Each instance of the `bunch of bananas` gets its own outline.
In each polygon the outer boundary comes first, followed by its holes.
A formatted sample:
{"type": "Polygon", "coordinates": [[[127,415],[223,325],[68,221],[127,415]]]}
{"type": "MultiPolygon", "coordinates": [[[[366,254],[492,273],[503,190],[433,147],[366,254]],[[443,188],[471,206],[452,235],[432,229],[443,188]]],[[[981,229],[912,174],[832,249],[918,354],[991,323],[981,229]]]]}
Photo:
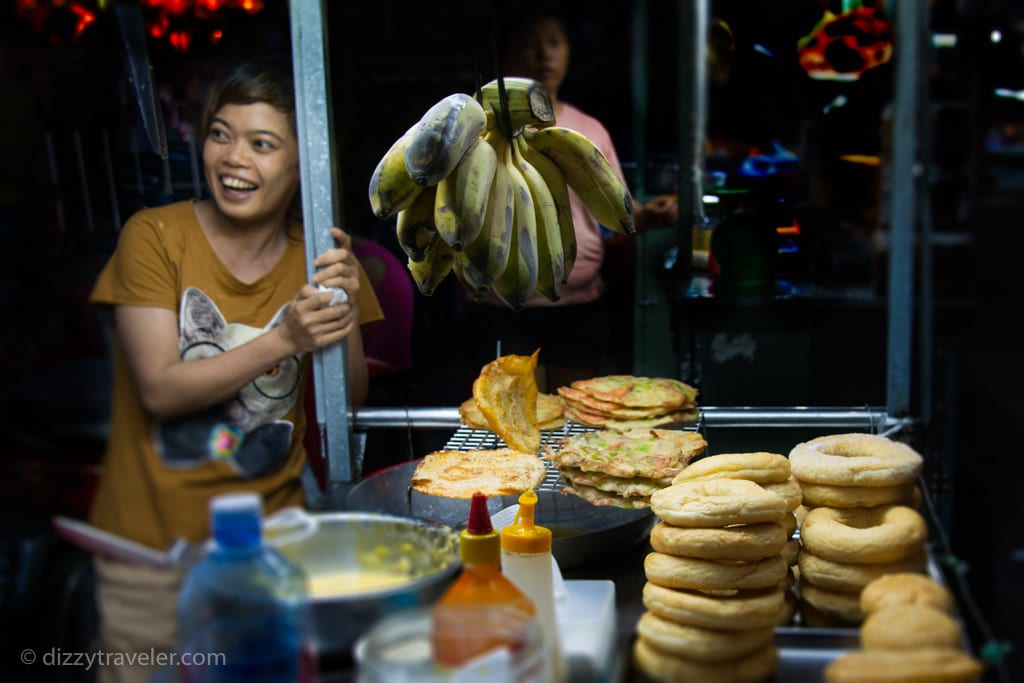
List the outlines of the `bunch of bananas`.
{"type": "Polygon", "coordinates": [[[551,100],[539,82],[523,78],[503,78],[504,96],[498,79],[482,87],[478,99],[459,92],[437,102],[388,149],[375,168],[369,183],[369,200],[375,215],[383,220],[397,214],[396,226],[398,241],[408,258],[408,267],[421,293],[429,296],[452,271],[472,297],[480,300],[491,290],[511,309],[520,310],[534,291],[556,302],[576,259],[576,236],[568,197],[571,189],[599,223],[621,234],[635,234],[631,193],[595,143],[574,130],[556,126],[551,100]]]}

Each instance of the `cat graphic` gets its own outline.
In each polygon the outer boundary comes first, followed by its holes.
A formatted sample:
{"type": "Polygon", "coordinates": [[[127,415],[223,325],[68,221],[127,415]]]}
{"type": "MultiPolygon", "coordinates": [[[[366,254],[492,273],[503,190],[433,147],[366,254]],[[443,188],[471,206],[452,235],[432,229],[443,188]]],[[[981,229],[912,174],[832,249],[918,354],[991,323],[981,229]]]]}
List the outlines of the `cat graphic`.
{"type": "MultiPolygon", "coordinates": [[[[301,374],[301,358],[293,355],[245,386],[232,398],[220,404],[157,424],[155,438],[157,451],[166,465],[176,468],[190,468],[211,460],[229,461],[243,477],[250,478],[267,474],[280,468],[288,454],[294,425],[281,419],[296,404],[301,374]]],[[[213,301],[199,289],[189,287],[183,295],[179,323],[180,336],[179,343],[180,357],[186,362],[214,356],[252,340],[282,322],[287,305],[281,307],[267,325],[262,328],[227,322],[213,301]]]]}

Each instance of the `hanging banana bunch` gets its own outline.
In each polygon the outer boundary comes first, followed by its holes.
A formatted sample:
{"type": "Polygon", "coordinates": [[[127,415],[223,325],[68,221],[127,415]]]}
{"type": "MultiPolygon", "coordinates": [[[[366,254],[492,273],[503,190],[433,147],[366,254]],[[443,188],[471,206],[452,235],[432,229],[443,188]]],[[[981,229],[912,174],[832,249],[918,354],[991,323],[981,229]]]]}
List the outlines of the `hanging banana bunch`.
{"type": "Polygon", "coordinates": [[[383,220],[397,214],[396,227],[399,243],[408,258],[408,268],[422,294],[430,296],[451,271],[470,295],[479,300],[492,291],[511,309],[520,310],[535,291],[556,302],[576,260],[576,239],[569,199],[570,188],[599,223],[620,234],[635,234],[632,199],[626,186],[597,146],[582,134],[556,125],[551,100],[539,82],[523,78],[504,78],[504,99],[497,79],[480,88],[480,101],[462,93],[451,94],[434,105],[389,148],[373,171],[369,185],[369,201],[374,214],[383,220]]]}

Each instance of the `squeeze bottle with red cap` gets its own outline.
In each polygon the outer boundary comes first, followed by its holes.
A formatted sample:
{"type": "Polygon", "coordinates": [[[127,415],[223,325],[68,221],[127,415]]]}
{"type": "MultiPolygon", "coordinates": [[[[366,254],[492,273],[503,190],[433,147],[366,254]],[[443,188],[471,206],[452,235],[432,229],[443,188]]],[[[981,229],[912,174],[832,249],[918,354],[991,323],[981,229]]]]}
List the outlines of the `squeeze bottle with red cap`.
{"type": "Polygon", "coordinates": [[[432,607],[432,626],[431,641],[435,663],[451,667],[459,667],[493,650],[507,648],[514,658],[520,658],[526,648],[537,648],[539,637],[535,606],[529,597],[501,572],[501,550],[499,534],[493,529],[485,495],[478,492],[472,496],[468,527],[460,533],[460,554],[463,566],[460,574],[432,607]]]}
{"type": "Polygon", "coordinates": [[[501,560],[503,573],[531,599],[537,610],[542,632],[549,648],[549,679],[558,682],[565,681],[565,666],[556,616],[552,551],[552,534],[550,529],[535,524],[535,512],[538,498],[534,490],[528,490],[519,496],[519,508],[514,523],[503,528],[501,534],[501,560]]]}

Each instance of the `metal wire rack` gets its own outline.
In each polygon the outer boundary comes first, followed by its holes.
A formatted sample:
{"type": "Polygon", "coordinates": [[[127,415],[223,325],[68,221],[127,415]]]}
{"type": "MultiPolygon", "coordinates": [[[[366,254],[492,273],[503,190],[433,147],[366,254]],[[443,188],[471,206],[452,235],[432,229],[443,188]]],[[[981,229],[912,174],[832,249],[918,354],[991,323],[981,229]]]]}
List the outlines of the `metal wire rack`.
{"type": "MultiPolygon", "coordinates": [[[[507,445],[497,434],[488,430],[474,429],[462,424],[445,444],[445,450],[471,451],[503,448],[507,445]]],[[[547,448],[555,451],[559,450],[567,438],[597,430],[589,426],[567,420],[561,428],[541,431],[541,453],[547,448]]],[[[537,490],[542,491],[561,491],[564,487],[564,483],[558,470],[549,460],[543,459],[546,470],[545,479],[537,490]]],[[[703,420],[665,427],[699,432],[703,432],[703,420]]]]}

